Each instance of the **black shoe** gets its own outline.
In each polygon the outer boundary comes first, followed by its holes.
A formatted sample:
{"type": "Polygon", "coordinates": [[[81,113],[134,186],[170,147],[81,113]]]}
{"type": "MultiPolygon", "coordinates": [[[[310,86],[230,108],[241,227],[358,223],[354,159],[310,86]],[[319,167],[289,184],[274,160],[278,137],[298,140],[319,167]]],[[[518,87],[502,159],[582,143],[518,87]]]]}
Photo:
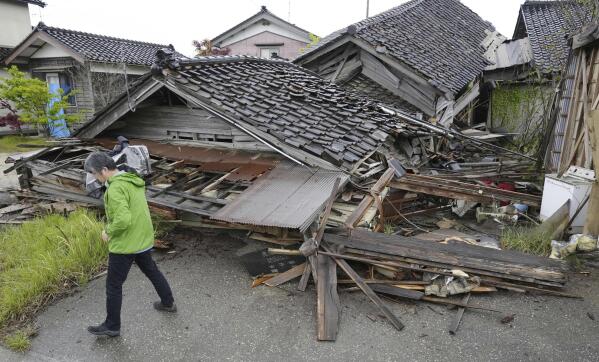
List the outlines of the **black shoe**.
{"type": "Polygon", "coordinates": [[[165,305],[160,301],[156,301],[158,302],[154,302],[154,308],[159,311],[162,311],[169,312],[173,313],[177,311],[177,308],[174,302],[171,306],[167,306],[165,305]]]}
{"type": "Polygon", "coordinates": [[[106,327],[104,323],[101,324],[97,326],[88,326],[87,331],[93,334],[101,336],[103,335],[111,337],[115,337],[120,336],[120,330],[110,330],[106,327]]]}

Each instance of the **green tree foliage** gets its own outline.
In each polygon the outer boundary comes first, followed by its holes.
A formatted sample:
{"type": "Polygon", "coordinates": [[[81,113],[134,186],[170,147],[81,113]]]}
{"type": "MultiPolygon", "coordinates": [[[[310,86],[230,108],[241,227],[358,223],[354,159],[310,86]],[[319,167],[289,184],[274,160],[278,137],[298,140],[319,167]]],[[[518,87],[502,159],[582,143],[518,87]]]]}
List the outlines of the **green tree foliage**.
{"type": "Polygon", "coordinates": [[[38,79],[28,77],[24,72],[19,71],[15,65],[8,69],[9,77],[4,79],[0,79],[0,99],[12,103],[13,107],[18,113],[19,121],[22,123],[35,125],[47,134],[49,130],[48,122],[64,119],[68,123],[72,123],[80,119],[80,114],[62,114],[62,110],[66,109],[69,105],[67,96],[61,88],[55,93],[50,92],[47,83],[38,79]]]}
{"type": "Polygon", "coordinates": [[[310,43],[306,45],[306,47],[300,49],[300,53],[304,53],[305,52],[311,48],[315,46],[320,42],[321,38],[314,34],[310,33],[309,32],[310,43]]]}
{"type": "Polygon", "coordinates": [[[195,48],[196,53],[196,57],[207,56],[229,55],[231,51],[230,48],[221,48],[215,47],[212,43],[210,39],[205,39],[201,41],[193,40],[192,44],[195,48]]]}

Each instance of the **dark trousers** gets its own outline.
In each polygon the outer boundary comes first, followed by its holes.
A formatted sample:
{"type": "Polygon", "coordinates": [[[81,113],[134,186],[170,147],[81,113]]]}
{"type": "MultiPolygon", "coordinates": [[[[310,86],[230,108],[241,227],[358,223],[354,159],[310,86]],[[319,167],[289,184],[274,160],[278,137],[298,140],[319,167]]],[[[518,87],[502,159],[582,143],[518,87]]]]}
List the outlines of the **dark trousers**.
{"type": "Polygon", "coordinates": [[[122,286],[126,279],[132,264],[134,260],[140,269],[152,283],[163,304],[168,306],[172,305],[174,301],[170,287],[165,277],[158,269],[151,255],[151,249],[142,253],[136,254],[117,254],[109,253],[108,270],[106,284],[106,293],[107,297],[106,302],[107,316],[105,322],[105,326],[111,330],[120,330],[120,316],[122,301],[122,286]]]}

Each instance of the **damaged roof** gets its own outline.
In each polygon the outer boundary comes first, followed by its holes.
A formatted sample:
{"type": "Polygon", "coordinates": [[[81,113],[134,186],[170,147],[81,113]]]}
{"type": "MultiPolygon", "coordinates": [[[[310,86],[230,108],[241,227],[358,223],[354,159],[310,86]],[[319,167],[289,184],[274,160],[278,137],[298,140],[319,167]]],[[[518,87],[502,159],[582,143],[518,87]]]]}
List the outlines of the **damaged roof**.
{"type": "Polygon", "coordinates": [[[168,85],[204,103],[211,105],[218,113],[244,122],[288,145],[325,160],[335,165],[350,169],[354,163],[374,152],[386,139],[393,125],[394,117],[384,112],[374,101],[330,83],[310,72],[289,62],[278,60],[269,60],[245,56],[228,56],[224,57],[204,57],[181,63],[175,70],[167,73],[164,80],[168,85]]]}
{"type": "Polygon", "coordinates": [[[16,2],[18,2],[28,4],[36,5],[42,7],[42,8],[46,6],[47,4],[44,2],[40,0],[16,0],[16,2]]]}
{"type": "Polygon", "coordinates": [[[317,51],[321,50],[346,36],[351,36],[365,42],[379,52],[391,56],[412,68],[437,86],[444,86],[457,93],[481,72],[489,63],[484,56],[485,49],[481,44],[494,29],[493,25],[483,19],[458,0],[413,0],[352,25],[346,29],[334,33],[322,39],[320,43],[296,59],[298,61],[317,51]]]}
{"type": "Polygon", "coordinates": [[[377,84],[377,83],[361,73],[351,78],[349,81],[339,84],[349,90],[364,94],[373,99],[391,106],[395,109],[411,115],[415,115],[422,112],[417,108],[386,89],[377,84]]]}
{"type": "MultiPolygon", "coordinates": [[[[33,29],[31,34],[20,44],[15,47],[13,51],[19,53],[41,33],[48,35],[55,40],[61,45],[67,48],[74,53],[79,55],[86,60],[107,63],[124,63],[132,65],[151,66],[155,57],[156,51],[163,48],[169,47],[169,45],[150,43],[100,35],[48,26],[41,22],[33,29]]],[[[176,53],[180,57],[184,57],[182,54],[176,53]]],[[[12,53],[11,58],[16,57],[12,53]]]]}
{"type": "Polygon", "coordinates": [[[12,48],[2,47],[0,47],[0,62],[2,62],[2,60],[12,52],[12,48]]]}
{"type": "Polygon", "coordinates": [[[568,38],[576,33],[587,23],[591,20],[591,9],[579,1],[527,1],[521,7],[513,39],[529,38],[532,49],[534,65],[544,73],[560,72],[567,59],[569,51],[568,38]]]}

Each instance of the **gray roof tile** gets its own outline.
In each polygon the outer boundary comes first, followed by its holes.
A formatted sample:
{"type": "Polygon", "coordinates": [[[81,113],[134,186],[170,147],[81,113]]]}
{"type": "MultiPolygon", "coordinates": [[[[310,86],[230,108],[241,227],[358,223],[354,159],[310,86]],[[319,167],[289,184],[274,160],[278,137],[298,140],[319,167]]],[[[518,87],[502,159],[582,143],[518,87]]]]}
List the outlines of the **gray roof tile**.
{"type": "Polygon", "coordinates": [[[380,109],[378,102],[330,83],[302,68],[288,62],[240,56],[231,56],[218,58],[206,57],[182,62],[176,73],[166,77],[182,76],[189,79],[188,83],[175,83],[177,87],[190,89],[188,84],[198,83],[203,92],[209,93],[211,101],[217,98],[223,102],[215,105],[224,113],[238,118],[267,132],[281,141],[317,156],[326,158],[341,167],[357,161],[376,149],[385,139],[397,120],[380,109]],[[240,86],[222,83],[222,90],[205,85],[210,83],[218,75],[236,74],[240,80],[240,86]],[[250,85],[259,83],[267,87],[266,92],[255,92],[250,85]],[[266,104],[272,105],[267,110],[257,106],[266,104]],[[234,88],[243,94],[237,95],[230,92],[234,88]],[[225,105],[237,103],[236,107],[232,108],[225,105]],[[291,93],[303,95],[291,97],[291,93]],[[349,148],[345,144],[356,144],[349,148]],[[309,92],[317,95],[308,97],[309,92]]]}
{"type": "Polygon", "coordinates": [[[535,64],[543,73],[560,72],[567,59],[569,51],[568,38],[580,30],[585,24],[591,20],[591,10],[579,1],[528,1],[521,6],[520,13],[514,36],[517,39],[529,36],[535,64]]]}
{"type": "MultiPolygon", "coordinates": [[[[408,65],[429,80],[434,81],[456,92],[460,90],[480,73],[489,63],[484,56],[484,50],[481,43],[487,36],[485,30],[494,31],[493,25],[484,20],[458,0],[413,0],[352,25],[350,35],[355,30],[353,36],[366,42],[371,46],[408,65]]],[[[300,56],[296,60],[300,60],[319,49],[333,43],[348,33],[347,28],[336,32],[322,39],[319,44],[300,56]]]]}
{"type": "MultiPolygon", "coordinates": [[[[41,22],[35,30],[42,31],[51,36],[76,52],[83,55],[87,59],[92,61],[112,63],[123,63],[134,65],[138,65],[151,66],[155,58],[156,51],[169,46],[165,45],[136,41],[70,30],[47,26],[41,22]]],[[[177,53],[177,56],[184,58],[183,54],[177,53]]]]}

